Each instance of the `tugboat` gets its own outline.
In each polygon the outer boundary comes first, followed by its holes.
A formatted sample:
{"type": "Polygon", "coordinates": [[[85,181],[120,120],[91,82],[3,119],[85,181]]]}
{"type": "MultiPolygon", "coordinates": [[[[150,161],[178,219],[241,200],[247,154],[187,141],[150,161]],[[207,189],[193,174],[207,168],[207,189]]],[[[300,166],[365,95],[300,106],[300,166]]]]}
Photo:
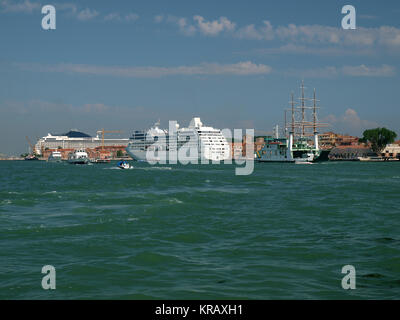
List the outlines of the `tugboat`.
{"type": "Polygon", "coordinates": [[[71,153],[70,152],[68,159],[68,163],[73,164],[88,164],[89,162],[89,160],[87,152],[83,149],[78,149],[71,153]]]}
{"type": "Polygon", "coordinates": [[[30,161],[34,160],[38,160],[40,159],[36,156],[35,149],[32,144],[28,137],[27,136],[25,137],[28,142],[28,143],[30,147],[30,152],[26,157],[25,155],[24,160],[30,161]]]}
{"type": "Polygon", "coordinates": [[[31,154],[27,155],[24,159],[24,160],[29,161],[35,160],[39,160],[37,156],[34,154],[31,154]]]}
{"type": "Polygon", "coordinates": [[[127,161],[123,160],[123,161],[118,162],[118,168],[123,169],[130,169],[131,167],[129,163],[127,161]]]}

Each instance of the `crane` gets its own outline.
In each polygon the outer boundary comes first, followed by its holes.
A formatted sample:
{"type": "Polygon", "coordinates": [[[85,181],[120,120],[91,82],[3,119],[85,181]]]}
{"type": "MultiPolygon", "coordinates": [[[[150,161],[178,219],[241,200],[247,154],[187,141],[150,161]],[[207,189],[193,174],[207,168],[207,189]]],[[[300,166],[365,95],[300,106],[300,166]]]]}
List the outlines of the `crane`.
{"type": "Polygon", "coordinates": [[[28,137],[27,135],[26,137],[25,137],[28,142],[29,145],[31,149],[31,152],[34,156],[35,153],[34,148],[31,142],[28,137]]]}
{"type": "Polygon", "coordinates": [[[104,150],[104,134],[107,133],[122,133],[122,131],[116,130],[106,130],[103,128],[104,129],[97,131],[100,132],[101,132],[102,136],[102,150],[104,150]]]}

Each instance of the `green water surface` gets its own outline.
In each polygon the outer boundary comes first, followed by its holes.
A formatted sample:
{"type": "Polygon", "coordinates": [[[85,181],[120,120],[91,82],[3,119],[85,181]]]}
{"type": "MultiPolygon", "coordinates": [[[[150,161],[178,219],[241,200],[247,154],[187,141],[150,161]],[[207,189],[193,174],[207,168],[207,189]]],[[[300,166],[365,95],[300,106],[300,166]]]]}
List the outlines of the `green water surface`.
{"type": "Polygon", "coordinates": [[[400,163],[352,163],[330,162],[311,165],[277,164],[255,164],[254,174],[247,176],[235,176],[233,166],[222,165],[154,166],[144,163],[135,163],[132,170],[118,170],[115,163],[81,166],[58,163],[11,161],[0,161],[0,299],[283,299],[400,299],[400,163]],[[343,266],[351,264],[356,268],[356,290],[343,290],[341,284],[343,266]],[[42,290],[43,265],[53,265],[56,269],[56,290],[42,290]]]}

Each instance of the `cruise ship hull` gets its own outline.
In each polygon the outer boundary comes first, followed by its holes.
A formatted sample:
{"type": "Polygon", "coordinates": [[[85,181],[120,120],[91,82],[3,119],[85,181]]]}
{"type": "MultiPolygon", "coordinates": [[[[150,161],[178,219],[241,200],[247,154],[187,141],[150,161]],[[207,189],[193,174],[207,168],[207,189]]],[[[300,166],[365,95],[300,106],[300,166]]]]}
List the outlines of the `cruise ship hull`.
{"type": "Polygon", "coordinates": [[[128,146],[126,149],[127,153],[131,156],[133,160],[138,161],[147,161],[146,158],[146,151],[136,150],[133,149],[128,146]]]}
{"type": "MultiPolygon", "coordinates": [[[[133,160],[138,161],[150,162],[151,161],[162,162],[160,161],[165,160],[167,163],[170,162],[169,155],[168,151],[165,153],[165,157],[157,156],[157,153],[153,158],[149,153],[149,157],[147,157],[147,151],[139,150],[135,150],[135,149],[128,146],[126,149],[127,153],[131,156],[133,160]]],[[[206,161],[223,161],[228,159],[220,157],[217,156],[212,158],[211,157],[203,156],[203,158],[200,154],[199,156],[189,157],[185,157],[185,160],[189,162],[205,160],[206,161]]],[[[176,157],[174,157],[175,159],[175,163],[177,162],[176,157]]]]}

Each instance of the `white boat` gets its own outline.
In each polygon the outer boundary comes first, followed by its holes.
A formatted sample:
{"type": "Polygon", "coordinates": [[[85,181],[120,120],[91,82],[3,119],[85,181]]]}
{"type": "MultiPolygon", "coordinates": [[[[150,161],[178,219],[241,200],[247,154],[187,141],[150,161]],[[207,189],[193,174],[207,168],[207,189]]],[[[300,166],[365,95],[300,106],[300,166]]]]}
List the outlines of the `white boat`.
{"type": "Polygon", "coordinates": [[[87,152],[83,149],[78,149],[71,153],[70,152],[68,159],[68,163],[73,164],[88,164],[89,162],[89,160],[87,152]]]}
{"type": "Polygon", "coordinates": [[[295,162],[295,164],[313,164],[313,162],[311,162],[306,159],[296,159],[295,162]]]}
{"type": "Polygon", "coordinates": [[[381,157],[376,156],[373,156],[369,157],[360,157],[356,158],[360,161],[369,162],[381,162],[385,161],[385,159],[381,157]]]}
{"type": "Polygon", "coordinates": [[[50,155],[47,160],[49,162],[61,162],[62,160],[62,156],[61,152],[57,151],[53,151],[50,155]]]}
{"type": "MultiPolygon", "coordinates": [[[[194,117],[187,128],[180,128],[178,123],[174,129],[174,132],[168,132],[168,130],[159,128],[159,123],[156,123],[153,127],[146,131],[135,131],[132,136],[126,150],[133,159],[139,161],[165,161],[166,164],[176,160],[177,155],[184,151],[183,147],[195,152],[185,155],[185,161],[191,162],[200,160],[213,161],[217,162],[229,159],[231,153],[229,144],[227,140],[223,135],[220,129],[204,126],[199,117],[194,117]],[[172,153],[174,158],[168,159],[172,153]]],[[[179,158],[180,162],[183,159],[179,158]]]]}

